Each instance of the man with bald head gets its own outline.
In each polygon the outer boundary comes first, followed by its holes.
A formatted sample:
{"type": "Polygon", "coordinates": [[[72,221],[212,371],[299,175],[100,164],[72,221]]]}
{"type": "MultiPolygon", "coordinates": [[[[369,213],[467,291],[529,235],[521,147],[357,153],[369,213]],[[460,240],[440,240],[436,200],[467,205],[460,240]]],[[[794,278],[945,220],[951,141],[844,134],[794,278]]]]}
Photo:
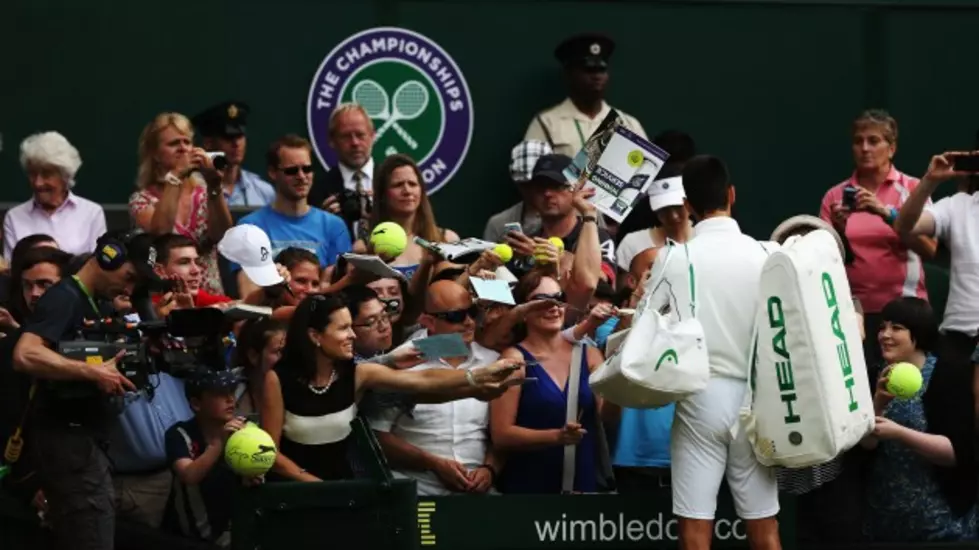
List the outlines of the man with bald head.
{"type": "MultiPolygon", "coordinates": [[[[486,493],[491,491],[497,474],[502,463],[491,447],[488,436],[489,410],[486,402],[471,398],[444,403],[416,405],[410,413],[403,410],[389,409],[371,415],[370,421],[396,477],[416,479],[419,495],[443,495],[455,493],[486,493]]],[[[478,309],[467,289],[454,281],[440,280],[429,286],[425,299],[425,309],[420,321],[427,330],[428,336],[459,334],[469,350],[468,355],[431,360],[412,368],[416,370],[437,369],[468,369],[495,361],[499,354],[474,342],[478,309]]]]}

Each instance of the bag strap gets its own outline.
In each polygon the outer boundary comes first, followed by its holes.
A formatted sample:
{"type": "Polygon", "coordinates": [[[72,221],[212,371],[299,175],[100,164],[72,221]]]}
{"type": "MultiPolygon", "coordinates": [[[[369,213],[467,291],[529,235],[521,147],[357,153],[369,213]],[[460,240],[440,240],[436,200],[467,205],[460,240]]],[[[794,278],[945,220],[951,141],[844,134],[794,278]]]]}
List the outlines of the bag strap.
{"type": "Polygon", "coordinates": [[[539,114],[535,117],[544,134],[548,144],[553,150],[555,146],[551,133],[545,124],[541,116],[539,114]]]}
{"type": "MultiPolygon", "coordinates": [[[[578,423],[579,394],[582,363],[586,355],[586,345],[580,342],[575,344],[572,351],[567,390],[566,423],[578,423]]],[[[569,493],[573,492],[576,469],[576,445],[564,445],[562,487],[562,493],[569,493]]]]}
{"type": "MultiPolygon", "coordinates": [[[[748,369],[748,375],[745,392],[739,414],[741,421],[745,424],[745,428],[748,432],[749,438],[753,440],[754,426],[754,421],[751,415],[757,370],[757,364],[758,336],[760,328],[759,316],[758,316],[756,307],[755,317],[752,323],[752,328],[749,348],[747,353],[748,369]]],[[[736,423],[730,432],[733,437],[737,436],[742,423],[736,423]]],[[[767,256],[771,256],[769,251],[761,242],[757,242],[767,256]]]]}
{"type": "Polygon", "coordinates": [[[689,298],[692,317],[696,318],[696,298],[697,300],[696,285],[695,272],[689,249],[685,242],[683,245],[686,256],[687,262],[689,284],[688,286],[689,298]]]}
{"type": "Polygon", "coordinates": [[[666,243],[666,255],[664,259],[662,268],[654,283],[650,285],[648,294],[655,292],[655,289],[658,288],[665,278],[666,273],[666,269],[673,254],[676,242],[669,240],[666,243]]]}

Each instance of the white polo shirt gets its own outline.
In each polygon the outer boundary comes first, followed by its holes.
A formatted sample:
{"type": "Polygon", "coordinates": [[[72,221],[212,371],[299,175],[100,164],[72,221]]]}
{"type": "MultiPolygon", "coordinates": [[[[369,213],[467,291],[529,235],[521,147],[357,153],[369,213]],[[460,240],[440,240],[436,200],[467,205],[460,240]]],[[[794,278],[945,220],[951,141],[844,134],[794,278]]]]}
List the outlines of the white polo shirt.
{"type": "MultiPolygon", "coordinates": [[[[768,256],[766,249],[760,242],[742,233],[736,221],[728,217],[715,217],[697,223],[694,227],[694,237],[687,243],[694,274],[697,318],[703,327],[709,356],[711,375],[747,380],[749,375],[748,354],[759,295],[759,285],[762,268],[768,256]]],[[[666,266],[665,281],[650,298],[658,309],[669,303],[671,311],[689,312],[689,269],[680,244],[666,266]]],[[[662,271],[667,254],[663,250],[657,255],[652,269],[651,282],[655,282],[662,271]]]]}
{"type": "MultiPolygon", "coordinates": [[[[393,434],[415,447],[439,457],[454,460],[471,470],[484,463],[489,441],[488,434],[489,414],[488,403],[472,398],[437,404],[417,404],[409,413],[399,409],[385,409],[368,418],[372,429],[393,434]]],[[[395,470],[394,477],[416,479],[419,495],[444,495],[452,493],[441,482],[433,471],[395,470]]],[[[459,365],[458,369],[468,369],[488,364],[498,359],[499,353],[473,343],[471,347],[472,353],[466,361],[459,365]]],[[[427,362],[410,370],[450,369],[454,367],[440,360],[427,362]]]]}
{"type": "Polygon", "coordinates": [[[944,243],[950,250],[950,271],[949,292],[943,321],[940,327],[942,331],[953,331],[975,336],[979,327],[979,192],[971,194],[960,192],[926,207],[926,211],[931,213],[935,222],[935,237],[944,243]]]}

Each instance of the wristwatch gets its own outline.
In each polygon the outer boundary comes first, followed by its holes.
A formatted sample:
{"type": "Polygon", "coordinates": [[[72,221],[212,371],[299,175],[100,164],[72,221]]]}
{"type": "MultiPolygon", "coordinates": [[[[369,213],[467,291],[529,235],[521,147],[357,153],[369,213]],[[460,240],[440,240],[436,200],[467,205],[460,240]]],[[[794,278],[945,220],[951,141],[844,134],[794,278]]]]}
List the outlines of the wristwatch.
{"type": "Polygon", "coordinates": [[[586,215],[581,218],[583,223],[587,223],[590,222],[598,224],[597,223],[597,217],[594,215],[586,215]]]}

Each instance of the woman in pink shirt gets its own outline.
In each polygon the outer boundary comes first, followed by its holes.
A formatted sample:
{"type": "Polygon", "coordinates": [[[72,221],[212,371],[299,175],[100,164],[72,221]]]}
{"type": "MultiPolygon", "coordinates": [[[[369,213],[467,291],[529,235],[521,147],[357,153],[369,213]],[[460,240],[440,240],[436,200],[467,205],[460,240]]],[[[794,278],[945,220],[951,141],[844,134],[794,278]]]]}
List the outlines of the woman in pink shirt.
{"type": "MultiPolygon", "coordinates": [[[[861,114],[853,123],[851,147],[856,168],[849,178],[829,190],[822,199],[820,217],[831,223],[847,241],[853,252],[853,261],[846,266],[853,297],[859,299],[865,310],[865,334],[876,334],[880,322],[879,313],[887,303],[902,296],[916,296],[927,299],[922,261],[934,257],[936,244],[933,239],[918,237],[902,239],[893,227],[898,211],[918,183],[918,179],[898,171],[892,164],[897,145],[898,127],[894,118],[883,110],[869,110],[861,114]]],[[[872,342],[864,347],[868,368],[875,369],[880,361],[880,351],[872,342]]]]}
{"type": "Polygon", "coordinates": [[[185,116],[175,113],[162,113],[145,127],[140,137],[138,189],[129,199],[130,212],[134,225],[154,235],[177,233],[190,238],[197,244],[201,258],[203,273],[202,289],[210,294],[223,295],[217,260],[216,244],[233,224],[232,218],[221,187],[221,176],[203,150],[192,146],[193,130],[189,121],[185,116]]]}

